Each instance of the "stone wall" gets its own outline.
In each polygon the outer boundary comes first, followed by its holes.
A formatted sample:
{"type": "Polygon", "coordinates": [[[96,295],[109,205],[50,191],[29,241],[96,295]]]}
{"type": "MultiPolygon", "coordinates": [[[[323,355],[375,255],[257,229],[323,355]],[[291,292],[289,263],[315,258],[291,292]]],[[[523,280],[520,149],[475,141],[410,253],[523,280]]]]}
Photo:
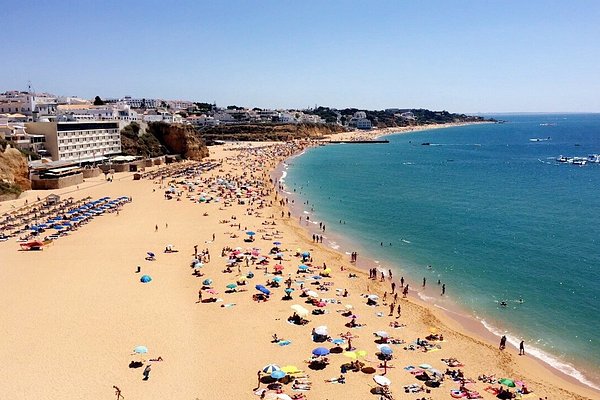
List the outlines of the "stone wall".
{"type": "Polygon", "coordinates": [[[53,179],[40,179],[36,176],[34,176],[31,182],[32,184],[32,189],[37,190],[54,190],[76,185],[83,183],[84,175],[83,173],[77,173],[69,176],[53,179]]]}
{"type": "Polygon", "coordinates": [[[87,169],[89,168],[85,168],[81,171],[83,171],[83,175],[84,179],[89,178],[91,178],[99,176],[101,173],[101,169],[99,168],[95,168],[87,169]]]}

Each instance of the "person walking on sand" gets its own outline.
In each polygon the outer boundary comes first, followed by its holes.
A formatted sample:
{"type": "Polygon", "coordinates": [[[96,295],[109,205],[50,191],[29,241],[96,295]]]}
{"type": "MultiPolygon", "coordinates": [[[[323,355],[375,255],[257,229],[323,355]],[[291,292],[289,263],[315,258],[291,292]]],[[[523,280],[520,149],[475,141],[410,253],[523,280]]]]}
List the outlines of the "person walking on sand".
{"type": "Polygon", "coordinates": [[[201,303],[203,299],[202,296],[202,291],[201,288],[198,292],[198,303],[201,303]]]}
{"type": "Polygon", "coordinates": [[[522,340],[519,345],[519,355],[525,355],[524,345],[524,341],[522,340]]]}
{"type": "Polygon", "coordinates": [[[398,304],[397,311],[397,317],[395,318],[400,318],[401,314],[401,306],[402,305],[398,304]]]}
{"type": "Polygon", "coordinates": [[[499,348],[500,350],[504,350],[506,345],[506,341],[507,339],[505,335],[503,335],[500,340],[499,348]]]}
{"type": "Polygon", "coordinates": [[[143,380],[146,381],[149,379],[149,375],[151,371],[151,366],[149,363],[145,368],[143,372],[143,376],[144,376],[143,380]]]}
{"type": "Polygon", "coordinates": [[[393,313],[395,305],[393,302],[391,305],[390,303],[390,312],[388,316],[393,316],[393,313]]]}
{"type": "Polygon", "coordinates": [[[155,225],[155,232],[159,231],[158,230],[158,225],[155,225]]]}
{"type": "Polygon", "coordinates": [[[116,400],[124,399],[124,396],[122,396],[120,388],[117,388],[119,387],[113,385],[113,387],[115,390],[116,400]]]}

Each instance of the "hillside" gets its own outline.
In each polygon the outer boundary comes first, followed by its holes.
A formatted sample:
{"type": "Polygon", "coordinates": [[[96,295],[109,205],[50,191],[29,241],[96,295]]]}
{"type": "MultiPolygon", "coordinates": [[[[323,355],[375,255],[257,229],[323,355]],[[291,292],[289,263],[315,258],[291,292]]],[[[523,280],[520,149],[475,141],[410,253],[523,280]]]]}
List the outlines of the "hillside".
{"type": "Polygon", "coordinates": [[[168,154],[178,154],[187,159],[200,160],[209,155],[208,149],[203,139],[193,127],[185,125],[175,124],[168,124],[160,122],[149,123],[146,133],[141,133],[139,125],[135,123],[128,125],[121,131],[122,149],[123,154],[128,155],[151,157],[155,157],[168,154]]]}
{"type": "Polygon", "coordinates": [[[216,140],[239,141],[284,141],[296,139],[311,138],[318,138],[340,132],[344,132],[345,128],[336,125],[322,124],[312,124],[305,123],[301,124],[253,124],[231,125],[222,125],[201,129],[200,133],[207,143],[211,143],[216,140]]]}
{"type": "Polygon", "coordinates": [[[27,190],[31,188],[31,183],[28,176],[28,170],[27,159],[23,153],[16,149],[11,147],[5,142],[0,144],[0,201],[6,200],[18,197],[22,191],[27,190]]]}

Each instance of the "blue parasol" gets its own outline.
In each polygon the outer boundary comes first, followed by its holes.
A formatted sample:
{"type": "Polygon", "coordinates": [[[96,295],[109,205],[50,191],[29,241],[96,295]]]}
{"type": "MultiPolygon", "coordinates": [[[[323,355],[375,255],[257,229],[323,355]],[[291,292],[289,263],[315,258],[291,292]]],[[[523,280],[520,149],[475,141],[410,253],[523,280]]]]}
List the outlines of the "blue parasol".
{"type": "Polygon", "coordinates": [[[147,275],[143,275],[140,279],[141,282],[144,283],[148,283],[152,281],[152,280],[151,276],[147,275]]]}
{"type": "Polygon", "coordinates": [[[312,354],[316,356],[325,356],[329,354],[331,352],[326,348],[322,347],[318,347],[318,348],[313,349],[312,354]]]}
{"type": "Polygon", "coordinates": [[[270,296],[270,291],[265,286],[261,285],[257,285],[255,286],[256,290],[257,290],[268,296],[269,294],[270,296]]]}

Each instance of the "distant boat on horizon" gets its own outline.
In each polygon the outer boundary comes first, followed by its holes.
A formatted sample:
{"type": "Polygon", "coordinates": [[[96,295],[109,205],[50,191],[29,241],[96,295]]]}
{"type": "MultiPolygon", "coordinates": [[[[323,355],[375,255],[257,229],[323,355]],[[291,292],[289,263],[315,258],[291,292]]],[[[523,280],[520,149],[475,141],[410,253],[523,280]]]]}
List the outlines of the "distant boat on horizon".
{"type": "Polygon", "coordinates": [[[538,142],[547,141],[551,140],[551,137],[546,137],[548,138],[530,138],[529,141],[532,142],[538,142]]]}

